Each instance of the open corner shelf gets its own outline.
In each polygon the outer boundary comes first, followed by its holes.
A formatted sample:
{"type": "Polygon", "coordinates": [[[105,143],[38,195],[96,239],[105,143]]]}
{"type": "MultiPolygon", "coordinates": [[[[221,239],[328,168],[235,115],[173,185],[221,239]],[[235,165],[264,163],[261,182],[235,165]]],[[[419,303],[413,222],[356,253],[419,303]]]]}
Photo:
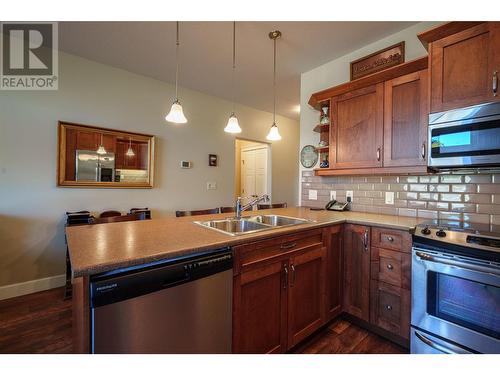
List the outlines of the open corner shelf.
{"type": "Polygon", "coordinates": [[[325,132],[329,132],[330,126],[330,124],[319,124],[314,127],[313,131],[319,133],[325,132]]]}

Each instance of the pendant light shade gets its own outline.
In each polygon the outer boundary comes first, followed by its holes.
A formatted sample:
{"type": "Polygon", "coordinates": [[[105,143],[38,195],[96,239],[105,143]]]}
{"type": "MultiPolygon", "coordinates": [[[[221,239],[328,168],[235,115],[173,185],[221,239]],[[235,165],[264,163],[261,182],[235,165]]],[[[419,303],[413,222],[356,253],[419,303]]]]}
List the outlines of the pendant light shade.
{"type": "Polygon", "coordinates": [[[282,139],[277,126],[276,123],[273,123],[267,136],[266,139],[272,141],[278,141],[282,139]]]}
{"type": "Polygon", "coordinates": [[[184,115],[182,106],[178,98],[178,83],[179,61],[179,44],[180,46],[179,37],[179,23],[177,20],[176,27],[176,65],[175,88],[175,99],[172,105],[169,113],[165,117],[166,121],[174,123],[181,124],[187,123],[187,119],[184,115]]]}
{"type": "Polygon", "coordinates": [[[242,130],[240,126],[237,118],[233,112],[230,116],[227,123],[226,127],[224,129],[225,132],[230,133],[241,133],[242,130]]]}
{"type": "Polygon", "coordinates": [[[131,157],[135,156],[135,154],[131,146],[131,139],[129,139],[129,147],[126,153],[126,156],[131,157]]]}
{"type": "Polygon", "coordinates": [[[179,101],[179,100],[176,99],[173,103],[171,107],[170,111],[166,117],[165,116],[166,121],[174,123],[177,123],[182,124],[187,123],[187,119],[183,113],[183,109],[179,101]]]}
{"type": "Polygon", "coordinates": [[[232,106],[232,112],[229,117],[226,127],[224,129],[225,132],[234,134],[241,133],[242,131],[237,118],[234,112],[234,93],[235,89],[234,88],[236,61],[235,59],[236,55],[235,51],[236,45],[236,22],[233,22],[233,44],[232,67],[231,84],[232,106]]]}
{"type": "Polygon", "coordinates": [[[281,37],[281,33],[278,29],[269,33],[269,38],[273,40],[273,122],[269,132],[266,138],[271,141],[278,141],[282,139],[281,135],[279,133],[278,127],[276,123],[276,43],[277,39],[281,37]]]}
{"type": "Polygon", "coordinates": [[[101,134],[101,139],[100,144],[96,152],[98,153],[96,154],[103,155],[107,153],[103,145],[103,134],[101,134]]]}

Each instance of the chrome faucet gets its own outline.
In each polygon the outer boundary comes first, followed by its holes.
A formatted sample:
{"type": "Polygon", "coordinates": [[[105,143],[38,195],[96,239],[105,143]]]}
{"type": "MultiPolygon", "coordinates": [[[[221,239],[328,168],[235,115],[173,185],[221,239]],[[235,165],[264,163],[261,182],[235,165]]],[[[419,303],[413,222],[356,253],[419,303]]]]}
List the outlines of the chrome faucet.
{"type": "Polygon", "coordinates": [[[246,205],[242,205],[242,197],[238,197],[236,201],[235,207],[236,219],[241,219],[241,214],[242,212],[247,210],[254,206],[256,204],[262,201],[268,202],[270,197],[266,194],[263,195],[259,197],[256,197],[248,203],[246,205]]]}

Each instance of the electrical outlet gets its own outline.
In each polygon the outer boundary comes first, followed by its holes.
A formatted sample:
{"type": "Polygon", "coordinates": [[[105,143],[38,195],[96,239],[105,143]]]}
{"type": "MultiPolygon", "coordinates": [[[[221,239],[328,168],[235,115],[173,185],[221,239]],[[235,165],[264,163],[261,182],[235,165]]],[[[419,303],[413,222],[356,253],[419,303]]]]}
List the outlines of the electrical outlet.
{"type": "Polygon", "coordinates": [[[353,202],[353,191],[346,191],[346,198],[347,202],[353,202]]]}
{"type": "Polygon", "coordinates": [[[394,192],[385,192],[385,204],[395,205],[394,204],[394,192]]]}
{"type": "Polygon", "coordinates": [[[309,200],[317,200],[317,190],[309,190],[308,196],[309,200]]]}
{"type": "Polygon", "coordinates": [[[335,200],[336,200],[336,191],[330,191],[330,201],[335,200]]]}
{"type": "Polygon", "coordinates": [[[217,185],[216,182],[207,182],[206,187],[207,185],[207,190],[215,190],[217,189],[217,185]]]}

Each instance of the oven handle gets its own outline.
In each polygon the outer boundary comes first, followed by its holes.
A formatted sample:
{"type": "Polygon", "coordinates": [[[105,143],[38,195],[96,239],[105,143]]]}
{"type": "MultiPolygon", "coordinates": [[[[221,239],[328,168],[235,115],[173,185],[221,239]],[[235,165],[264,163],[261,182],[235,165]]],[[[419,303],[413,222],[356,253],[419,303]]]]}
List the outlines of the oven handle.
{"type": "Polygon", "coordinates": [[[453,266],[460,268],[479,272],[492,274],[500,277],[500,269],[496,267],[492,266],[485,266],[476,264],[466,260],[462,259],[458,261],[437,256],[437,257],[421,251],[415,251],[416,254],[421,260],[426,261],[453,266]]]}
{"type": "Polygon", "coordinates": [[[461,348],[454,345],[448,344],[444,342],[442,344],[434,341],[430,338],[416,331],[414,333],[417,338],[427,345],[443,353],[450,354],[471,354],[471,352],[461,348]]]}

